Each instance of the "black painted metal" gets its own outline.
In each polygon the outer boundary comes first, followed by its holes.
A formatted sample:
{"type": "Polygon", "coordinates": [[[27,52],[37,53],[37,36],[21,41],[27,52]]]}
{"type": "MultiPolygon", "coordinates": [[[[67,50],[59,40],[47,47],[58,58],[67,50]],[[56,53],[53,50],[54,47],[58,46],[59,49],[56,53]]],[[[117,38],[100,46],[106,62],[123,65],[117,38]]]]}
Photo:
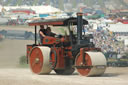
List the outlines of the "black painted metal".
{"type": "Polygon", "coordinates": [[[82,41],[82,30],[83,24],[82,13],[77,13],[77,32],[78,42],[78,44],[81,39],[82,41]]]}
{"type": "Polygon", "coordinates": [[[83,55],[82,53],[83,59],[83,64],[86,64],[85,58],[86,56],[84,48],[83,51],[83,55]]]}
{"type": "Polygon", "coordinates": [[[37,26],[35,26],[35,46],[37,43],[36,44],[37,39],[37,26]]]}
{"type": "Polygon", "coordinates": [[[71,22],[68,22],[68,28],[70,36],[71,41],[71,45],[73,45],[72,39],[72,35],[70,27],[71,22]]]}
{"type": "Polygon", "coordinates": [[[78,69],[90,69],[94,66],[74,66],[78,69]]]}

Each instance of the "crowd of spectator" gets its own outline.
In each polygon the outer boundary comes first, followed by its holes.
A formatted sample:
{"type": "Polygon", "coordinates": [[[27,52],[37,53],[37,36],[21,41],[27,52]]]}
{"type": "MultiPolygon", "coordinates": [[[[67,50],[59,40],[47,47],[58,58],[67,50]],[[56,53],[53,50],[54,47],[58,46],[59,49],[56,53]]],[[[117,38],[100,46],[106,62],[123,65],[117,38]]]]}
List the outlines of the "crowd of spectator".
{"type": "Polygon", "coordinates": [[[118,34],[115,34],[113,33],[107,29],[103,29],[101,26],[100,29],[90,29],[86,28],[86,32],[88,32],[92,33],[93,37],[94,37],[93,42],[94,43],[96,47],[101,48],[101,49],[103,53],[114,52],[119,53],[119,54],[124,52],[124,47],[125,49],[124,44],[122,41],[119,41],[117,40],[118,34]]]}

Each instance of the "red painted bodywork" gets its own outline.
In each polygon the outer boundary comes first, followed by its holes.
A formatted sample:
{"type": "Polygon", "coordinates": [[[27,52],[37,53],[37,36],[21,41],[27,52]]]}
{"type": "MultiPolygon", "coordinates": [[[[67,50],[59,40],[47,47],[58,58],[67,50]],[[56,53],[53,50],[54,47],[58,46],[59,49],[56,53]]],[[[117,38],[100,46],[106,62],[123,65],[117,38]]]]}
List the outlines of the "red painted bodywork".
{"type": "MultiPolygon", "coordinates": [[[[87,66],[85,65],[89,66],[92,66],[92,62],[90,56],[89,55],[85,53],[85,48],[81,48],[80,50],[80,54],[77,55],[77,60],[76,58],[75,65],[78,66],[87,66]],[[85,57],[86,64],[83,64],[83,56],[85,57]],[[83,55],[83,54],[84,54],[85,55],[83,55]]],[[[77,68],[77,71],[83,76],[87,76],[91,70],[92,69],[81,69],[77,68]]]]}
{"type": "Polygon", "coordinates": [[[52,50],[56,50],[57,56],[57,63],[55,69],[59,69],[57,68],[61,69],[65,68],[65,65],[64,60],[65,62],[64,57],[64,52],[63,48],[55,48],[52,50]]]}
{"type": "Polygon", "coordinates": [[[56,54],[52,52],[51,56],[52,58],[50,59],[53,59],[49,61],[51,62],[55,62],[57,60],[56,66],[55,69],[65,69],[65,57],[67,56],[70,58],[68,59],[73,59],[72,52],[71,51],[71,47],[64,47],[66,48],[60,47],[54,47],[50,49],[52,50],[50,51],[55,51],[56,53],[56,54]],[[57,58],[55,60],[55,54],[57,58]],[[69,51],[64,51],[67,50],[69,51]]]}
{"type": "Polygon", "coordinates": [[[31,69],[34,73],[39,74],[41,73],[43,66],[43,61],[44,63],[43,59],[44,60],[43,56],[44,57],[42,52],[40,48],[36,47],[31,50],[31,54],[28,56],[30,57],[29,60],[31,61],[29,61],[31,69]],[[39,61],[37,63],[36,60],[38,57],[39,61]]]}
{"type": "Polygon", "coordinates": [[[60,25],[64,24],[62,23],[64,22],[58,22],[54,21],[56,22],[51,22],[39,23],[29,23],[29,26],[42,25],[50,25],[48,24],[53,25],[57,25],[55,24],[60,25]]]}
{"type": "Polygon", "coordinates": [[[51,43],[51,45],[60,43],[61,40],[58,38],[47,36],[45,37],[44,38],[42,44],[46,45],[50,45],[51,43]]]}

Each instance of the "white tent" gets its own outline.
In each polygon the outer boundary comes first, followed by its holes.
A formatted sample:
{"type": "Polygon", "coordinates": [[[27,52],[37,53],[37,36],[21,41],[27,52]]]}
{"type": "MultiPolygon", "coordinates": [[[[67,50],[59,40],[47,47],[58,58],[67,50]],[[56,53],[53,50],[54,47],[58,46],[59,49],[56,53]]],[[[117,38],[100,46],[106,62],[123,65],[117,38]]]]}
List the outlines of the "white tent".
{"type": "Polygon", "coordinates": [[[128,24],[110,24],[110,27],[108,29],[113,32],[128,32],[128,24]]]}
{"type": "Polygon", "coordinates": [[[62,11],[49,5],[47,6],[5,6],[4,8],[7,10],[19,8],[28,9],[32,9],[33,10],[38,14],[52,13],[56,12],[60,12],[62,11]]]}

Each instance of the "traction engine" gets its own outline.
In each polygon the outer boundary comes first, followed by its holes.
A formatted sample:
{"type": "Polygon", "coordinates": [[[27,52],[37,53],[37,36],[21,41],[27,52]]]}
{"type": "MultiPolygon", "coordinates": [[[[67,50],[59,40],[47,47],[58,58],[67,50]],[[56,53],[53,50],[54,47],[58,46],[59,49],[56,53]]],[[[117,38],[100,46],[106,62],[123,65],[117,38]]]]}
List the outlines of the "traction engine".
{"type": "Polygon", "coordinates": [[[62,75],[68,75],[72,74],[75,70],[76,69],[79,74],[83,76],[98,76],[102,75],[105,71],[106,67],[106,59],[102,52],[101,52],[100,48],[95,48],[95,45],[90,41],[92,37],[88,35],[83,35],[82,33],[83,25],[87,25],[88,23],[89,22],[83,19],[82,18],[83,13],[77,13],[77,18],[59,19],[47,19],[36,21],[29,23],[30,26],[35,26],[35,43],[31,45],[27,45],[27,58],[30,65],[30,67],[33,73],[38,74],[49,74],[53,69],[57,74],[62,75]],[[58,36],[54,37],[48,36],[44,37],[43,41],[39,44],[37,44],[37,26],[40,25],[44,25],[61,26],[65,26],[68,28],[69,34],[69,35],[58,36]],[[71,25],[75,25],[77,28],[75,34],[71,29],[71,25]]]}

